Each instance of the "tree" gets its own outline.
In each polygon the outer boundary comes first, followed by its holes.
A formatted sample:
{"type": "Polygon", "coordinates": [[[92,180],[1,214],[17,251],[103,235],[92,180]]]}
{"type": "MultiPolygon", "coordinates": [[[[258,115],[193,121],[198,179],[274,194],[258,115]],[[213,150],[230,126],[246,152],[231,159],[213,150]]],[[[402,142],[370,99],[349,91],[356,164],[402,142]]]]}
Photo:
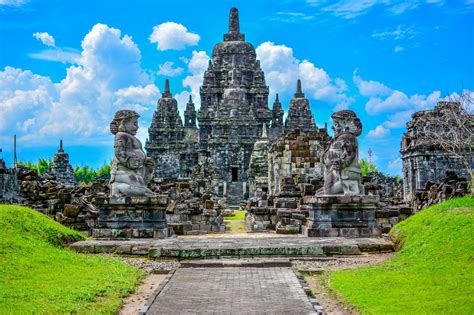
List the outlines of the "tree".
{"type": "Polygon", "coordinates": [[[418,131],[418,135],[422,140],[432,144],[442,150],[447,154],[451,155],[461,161],[470,176],[471,182],[471,194],[474,194],[473,158],[474,142],[474,115],[472,114],[474,110],[474,92],[464,90],[462,94],[449,97],[446,101],[438,102],[437,107],[438,110],[433,112],[433,114],[428,116],[425,127],[418,131]]]}
{"type": "Polygon", "coordinates": [[[359,163],[360,163],[361,171],[361,175],[363,176],[367,176],[369,173],[374,172],[378,172],[378,168],[372,163],[364,159],[361,159],[359,163]]]}

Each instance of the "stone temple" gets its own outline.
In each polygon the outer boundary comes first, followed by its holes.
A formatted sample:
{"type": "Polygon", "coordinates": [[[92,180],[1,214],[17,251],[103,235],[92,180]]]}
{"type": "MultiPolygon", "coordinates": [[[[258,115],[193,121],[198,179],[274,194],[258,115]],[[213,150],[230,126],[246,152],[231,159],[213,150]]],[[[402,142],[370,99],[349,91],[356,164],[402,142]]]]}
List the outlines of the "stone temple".
{"type": "Polygon", "coordinates": [[[298,130],[305,133],[328,133],[323,129],[319,129],[315,124],[308,101],[302,90],[302,83],[298,79],[295,96],[291,101],[287,120],[283,121],[284,113],[277,94],[271,111],[268,105],[269,89],[254,48],[251,44],[245,41],[245,35],[240,32],[238,9],[232,8],[230,12],[228,33],[224,34],[224,40],[214,46],[211,60],[204,74],[203,83],[200,90],[201,106],[197,113],[191,98],[186,106],[183,123],[179,113],[177,101],[172,97],[168,80],[149,129],[149,137],[145,146],[147,153],[155,162],[155,180],[160,181],[188,180],[192,175],[193,169],[203,157],[211,159],[220,179],[214,190],[219,196],[227,197],[228,204],[237,206],[249,196],[250,184],[263,186],[267,184],[255,181],[255,174],[250,171],[250,183],[248,173],[252,152],[257,141],[262,141],[262,132],[271,141],[282,135],[298,130]],[[195,125],[197,120],[199,128],[195,125]]]}
{"type": "MultiPolygon", "coordinates": [[[[401,143],[401,150],[403,165],[403,189],[404,199],[407,203],[413,201],[416,191],[424,190],[427,183],[441,183],[446,177],[453,176],[466,180],[470,180],[470,175],[460,158],[454,155],[445,152],[431,141],[419,136],[420,131],[430,128],[434,128],[431,118],[436,117],[444,117],[446,108],[450,106],[460,106],[459,103],[453,102],[439,101],[433,110],[426,110],[417,112],[412,115],[412,120],[407,123],[407,130],[403,135],[401,143]]],[[[473,157],[467,154],[468,163],[474,168],[474,161],[473,157]]],[[[472,146],[471,150],[466,152],[472,152],[472,146]]]]}

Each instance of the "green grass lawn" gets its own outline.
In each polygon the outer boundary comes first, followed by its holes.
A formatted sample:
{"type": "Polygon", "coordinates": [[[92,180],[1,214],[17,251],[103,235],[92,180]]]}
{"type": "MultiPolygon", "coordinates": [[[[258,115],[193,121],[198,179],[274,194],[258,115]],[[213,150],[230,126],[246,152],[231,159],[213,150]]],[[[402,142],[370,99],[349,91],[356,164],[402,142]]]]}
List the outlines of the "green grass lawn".
{"type": "Polygon", "coordinates": [[[83,235],[76,231],[67,228],[55,222],[46,216],[30,209],[24,207],[7,205],[0,205],[0,313],[22,314],[29,313],[113,313],[119,310],[124,296],[132,292],[137,285],[142,275],[140,271],[125,264],[118,259],[92,255],[78,254],[63,247],[66,243],[84,239],[83,235]]]}
{"type": "Polygon", "coordinates": [[[391,234],[395,241],[401,246],[401,250],[390,260],[379,266],[336,272],[331,277],[331,286],[338,293],[342,294],[345,300],[366,314],[439,314],[443,313],[460,314],[474,314],[474,198],[466,197],[450,200],[422,211],[397,225],[392,229],[391,234]]]}
{"type": "Polygon", "coordinates": [[[228,216],[224,217],[224,221],[227,227],[227,233],[232,234],[239,233],[243,233],[245,232],[244,225],[244,221],[243,221],[245,218],[246,210],[235,210],[234,212],[235,216],[228,216]]]}

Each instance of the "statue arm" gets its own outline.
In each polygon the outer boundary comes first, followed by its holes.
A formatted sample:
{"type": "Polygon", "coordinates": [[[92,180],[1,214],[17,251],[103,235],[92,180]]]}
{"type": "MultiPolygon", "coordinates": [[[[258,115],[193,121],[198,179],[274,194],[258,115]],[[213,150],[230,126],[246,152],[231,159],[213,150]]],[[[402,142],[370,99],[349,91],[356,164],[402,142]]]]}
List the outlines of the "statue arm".
{"type": "Polygon", "coordinates": [[[352,135],[348,135],[343,137],[342,141],[343,141],[342,149],[342,153],[340,157],[340,165],[342,169],[347,168],[352,162],[356,157],[358,144],[357,141],[356,137],[352,135]]]}
{"type": "Polygon", "coordinates": [[[137,169],[141,166],[142,162],[134,156],[133,152],[130,148],[130,142],[127,134],[121,133],[117,133],[114,144],[115,156],[119,162],[121,164],[130,169],[137,169]]]}

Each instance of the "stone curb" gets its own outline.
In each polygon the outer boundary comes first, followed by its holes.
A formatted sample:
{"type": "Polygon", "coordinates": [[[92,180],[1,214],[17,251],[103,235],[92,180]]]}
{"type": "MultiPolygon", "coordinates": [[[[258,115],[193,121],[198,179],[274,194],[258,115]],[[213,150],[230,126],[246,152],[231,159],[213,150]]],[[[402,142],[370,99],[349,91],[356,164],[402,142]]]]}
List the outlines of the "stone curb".
{"type": "Polygon", "coordinates": [[[218,261],[220,260],[198,261],[185,261],[181,262],[181,268],[225,268],[236,267],[259,268],[264,268],[287,267],[291,267],[292,265],[290,260],[286,259],[274,259],[272,260],[247,260],[249,261],[226,260],[218,261]]]}
{"type": "Polygon", "coordinates": [[[326,314],[323,306],[319,304],[309,286],[304,279],[304,277],[302,274],[295,270],[293,270],[299,282],[307,296],[315,311],[313,314],[323,315],[326,314]]]}
{"type": "Polygon", "coordinates": [[[158,295],[159,295],[166,285],[170,280],[174,274],[176,270],[171,270],[168,274],[163,280],[158,287],[149,298],[146,303],[142,307],[139,312],[139,315],[146,315],[150,307],[154,302],[158,295]]]}

